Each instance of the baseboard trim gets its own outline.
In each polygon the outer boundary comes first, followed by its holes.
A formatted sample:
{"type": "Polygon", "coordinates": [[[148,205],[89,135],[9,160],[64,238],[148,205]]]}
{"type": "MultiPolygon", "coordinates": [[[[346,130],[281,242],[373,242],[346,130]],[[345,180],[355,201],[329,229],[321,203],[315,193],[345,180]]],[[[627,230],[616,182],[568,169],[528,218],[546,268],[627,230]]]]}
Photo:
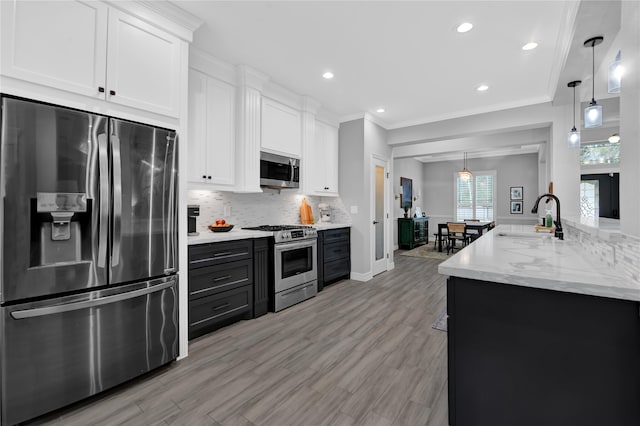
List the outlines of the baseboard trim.
{"type": "Polygon", "coordinates": [[[365,282],[371,280],[373,276],[371,272],[363,273],[350,272],[350,279],[357,281],[360,281],[365,282]]]}

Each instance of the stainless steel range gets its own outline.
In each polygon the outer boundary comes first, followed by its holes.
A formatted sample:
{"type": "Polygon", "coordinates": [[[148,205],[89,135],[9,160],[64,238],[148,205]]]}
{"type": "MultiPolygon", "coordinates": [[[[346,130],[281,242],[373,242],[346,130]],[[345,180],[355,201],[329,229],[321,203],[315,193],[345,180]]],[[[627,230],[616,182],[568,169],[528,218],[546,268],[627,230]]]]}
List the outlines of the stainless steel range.
{"type": "Polygon", "coordinates": [[[273,285],[270,297],[273,301],[273,310],[277,312],[312,297],[317,294],[317,231],[310,226],[298,225],[263,225],[263,226],[244,228],[247,229],[273,232],[274,245],[273,249],[274,269],[273,285]]]}

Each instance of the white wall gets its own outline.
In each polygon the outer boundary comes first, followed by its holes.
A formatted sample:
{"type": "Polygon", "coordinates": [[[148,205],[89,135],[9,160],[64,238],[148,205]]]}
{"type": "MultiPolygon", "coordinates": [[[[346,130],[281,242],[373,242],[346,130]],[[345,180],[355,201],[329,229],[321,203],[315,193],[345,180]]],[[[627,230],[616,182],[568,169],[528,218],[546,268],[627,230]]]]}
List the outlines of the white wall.
{"type": "Polygon", "coordinates": [[[620,39],[622,40],[622,62],[625,69],[621,85],[620,106],[621,161],[620,168],[620,215],[622,232],[631,235],[640,236],[640,197],[638,187],[640,179],[640,116],[640,2],[622,2],[620,39]]]}
{"type": "MultiPolygon", "coordinates": [[[[497,224],[520,223],[526,223],[535,224],[538,216],[530,213],[538,194],[538,153],[485,158],[468,159],[467,166],[468,170],[496,171],[496,199],[497,207],[495,220],[497,224]],[[510,214],[510,190],[511,186],[523,186],[523,214],[510,214]]],[[[454,174],[463,168],[463,160],[455,161],[425,163],[423,167],[423,179],[422,188],[423,206],[430,219],[430,239],[432,238],[436,224],[446,222],[454,219],[454,174]]]]}
{"type": "Polygon", "coordinates": [[[351,256],[352,274],[364,274],[369,270],[366,260],[361,254],[365,251],[369,252],[368,237],[365,241],[365,230],[368,230],[368,207],[369,199],[363,188],[364,164],[364,118],[339,124],[339,186],[342,200],[351,218],[353,224],[351,232],[351,256]]]}

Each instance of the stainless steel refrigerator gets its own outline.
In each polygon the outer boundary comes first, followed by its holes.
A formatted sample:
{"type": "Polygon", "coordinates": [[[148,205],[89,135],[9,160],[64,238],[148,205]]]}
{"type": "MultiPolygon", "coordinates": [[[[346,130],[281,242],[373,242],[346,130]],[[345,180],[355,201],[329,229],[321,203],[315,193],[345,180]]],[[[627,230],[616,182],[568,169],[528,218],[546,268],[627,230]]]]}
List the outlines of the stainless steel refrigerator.
{"type": "Polygon", "coordinates": [[[27,420],[99,392],[174,360],[178,353],[177,257],[177,149],[175,132],[89,113],[2,95],[0,171],[0,217],[2,237],[0,303],[1,392],[2,424],[13,424],[27,420]]]}

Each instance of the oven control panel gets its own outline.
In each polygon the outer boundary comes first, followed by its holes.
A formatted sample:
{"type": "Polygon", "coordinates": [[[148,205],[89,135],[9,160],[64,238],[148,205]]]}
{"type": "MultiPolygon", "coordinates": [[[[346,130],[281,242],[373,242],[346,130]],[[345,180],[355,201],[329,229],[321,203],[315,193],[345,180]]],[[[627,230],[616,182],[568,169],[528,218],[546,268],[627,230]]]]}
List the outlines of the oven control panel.
{"type": "Polygon", "coordinates": [[[317,238],[317,231],[312,228],[307,228],[303,229],[285,230],[276,232],[275,238],[276,242],[282,242],[298,240],[305,239],[310,239],[317,238]]]}

